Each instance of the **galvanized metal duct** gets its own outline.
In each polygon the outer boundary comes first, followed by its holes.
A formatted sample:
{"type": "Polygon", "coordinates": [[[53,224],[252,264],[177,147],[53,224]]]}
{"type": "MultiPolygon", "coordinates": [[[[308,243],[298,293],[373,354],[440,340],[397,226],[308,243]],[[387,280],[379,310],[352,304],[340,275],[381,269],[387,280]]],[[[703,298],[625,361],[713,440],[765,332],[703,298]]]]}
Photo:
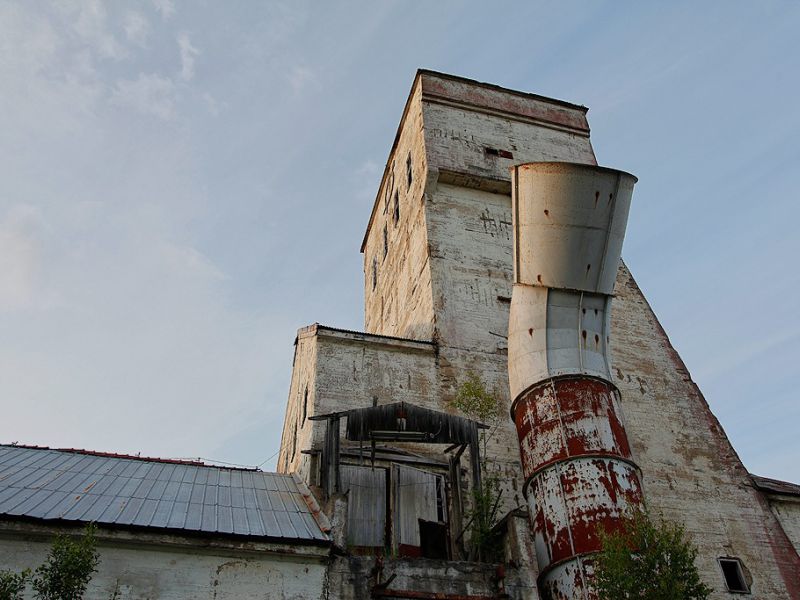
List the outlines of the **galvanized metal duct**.
{"type": "Polygon", "coordinates": [[[644,503],[638,467],[634,464],[621,417],[618,391],[611,381],[610,344],[610,308],[635,178],[624,172],[589,165],[551,162],[522,164],[511,168],[514,230],[514,279],[509,326],[508,358],[512,416],[518,431],[525,486],[540,573],[539,586],[545,598],[593,598],[591,554],[599,550],[598,531],[619,528],[623,515],[644,503]]]}

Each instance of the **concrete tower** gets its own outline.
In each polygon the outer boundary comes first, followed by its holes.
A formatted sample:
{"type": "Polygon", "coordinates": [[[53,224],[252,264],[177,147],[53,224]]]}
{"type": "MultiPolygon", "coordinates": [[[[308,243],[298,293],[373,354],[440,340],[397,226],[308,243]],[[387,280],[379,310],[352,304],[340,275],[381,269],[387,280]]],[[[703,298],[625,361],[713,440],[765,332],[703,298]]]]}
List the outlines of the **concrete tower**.
{"type": "MultiPolygon", "coordinates": [[[[528,401],[525,384],[509,382],[509,317],[515,280],[511,166],[552,161],[596,166],[585,107],[434,72],[420,70],[415,77],[370,215],[362,245],[364,273],[365,332],[346,331],[316,324],[299,330],[278,468],[297,473],[313,486],[319,475],[318,453],[325,439],[323,424],[308,417],[379,404],[404,401],[428,409],[453,412],[450,400],[469,371],[477,372],[507,410],[519,394],[517,415],[539,405],[547,386],[528,401]]],[[[583,368],[567,375],[583,377],[597,386],[596,405],[617,416],[591,424],[599,431],[623,423],[625,434],[608,437],[590,452],[611,455],[623,473],[641,472],[639,481],[650,509],[683,523],[700,551],[697,562],[702,578],[715,589],[714,599],[730,598],[719,560],[737,561],[753,595],[760,598],[800,598],[800,561],[787,532],[800,544],[800,503],[796,518],[763,493],[746,470],[624,263],[612,256],[603,264],[587,260],[578,274],[599,277],[590,288],[550,278],[549,262],[520,281],[547,290],[553,317],[561,310],[559,297],[572,302],[564,314],[588,313],[579,330],[571,323],[573,358],[583,362],[583,368]],[[614,343],[613,362],[609,368],[606,336],[614,343]],[[582,305],[579,295],[565,293],[565,288],[584,292],[582,305]],[[609,313],[607,297],[614,296],[609,313]]],[[[505,418],[489,443],[489,459],[503,481],[502,515],[528,505],[523,488],[537,486],[536,467],[547,459],[520,463],[520,440],[515,423],[505,418]]],[[[533,580],[527,598],[538,598],[548,573],[539,579],[539,560],[524,563],[533,580]]],[[[590,202],[606,203],[615,183],[591,189],[590,202]]],[[[432,464],[441,458],[441,450],[425,457],[432,464]]],[[[581,551],[575,544],[563,556],[568,558],[581,551]]],[[[537,512],[536,491],[527,496],[537,512]]],[[[542,370],[544,380],[559,374],[542,370]]]]}

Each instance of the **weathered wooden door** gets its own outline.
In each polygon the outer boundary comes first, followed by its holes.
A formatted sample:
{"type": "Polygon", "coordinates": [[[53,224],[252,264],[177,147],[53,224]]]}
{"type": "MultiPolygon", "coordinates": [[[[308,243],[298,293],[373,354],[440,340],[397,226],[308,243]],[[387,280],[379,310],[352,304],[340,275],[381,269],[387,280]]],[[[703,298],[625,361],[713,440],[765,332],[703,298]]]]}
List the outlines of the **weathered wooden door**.
{"type": "Polygon", "coordinates": [[[387,470],[383,468],[341,464],[340,468],[341,486],[342,492],[348,492],[347,539],[348,546],[356,548],[383,548],[385,544],[387,495],[386,490],[387,470]]]}
{"type": "Polygon", "coordinates": [[[421,529],[427,535],[442,535],[442,540],[430,540],[430,547],[434,546],[447,548],[447,507],[445,493],[445,482],[443,476],[416,468],[394,464],[392,481],[394,492],[392,527],[395,552],[401,556],[428,556],[423,547],[421,536],[421,529]]]}

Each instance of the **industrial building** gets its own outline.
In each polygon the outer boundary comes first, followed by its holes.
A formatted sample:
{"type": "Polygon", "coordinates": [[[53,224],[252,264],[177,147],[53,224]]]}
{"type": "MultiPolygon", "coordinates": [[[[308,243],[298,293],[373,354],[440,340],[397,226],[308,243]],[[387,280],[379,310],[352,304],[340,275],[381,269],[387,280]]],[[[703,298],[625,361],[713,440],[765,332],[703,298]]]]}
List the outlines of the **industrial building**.
{"type": "MultiPolygon", "coordinates": [[[[607,502],[594,507],[612,522],[626,506],[615,494],[628,487],[631,502],[684,524],[699,551],[698,568],[717,599],[744,592],[760,598],[800,598],[800,561],[798,554],[799,487],[750,476],[618,253],[626,223],[604,211],[617,252],[604,263],[581,263],[577,274],[569,272],[570,249],[583,251],[580,243],[553,254],[564,227],[542,243],[550,228],[537,230],[530,212],[539,192],[553,196],[539,214],[544,220],[572,219],[557,198],[577,193],[558,189],[561,179],[529,181],[537,163],[552,163],[545,171],[558,172],[560,163],[575,173],[596,167],[585,107],[434,72],[420,71],[414,80],[362,241],[365,305],[364,332],[345,331],[317,324],[299,330],[278,468],[301,476],[323,499],[335,492],[349,496],[348,546],[363,546],[365,535],[375,554],[384,556],[382,577],[398,576],[385,588],[375,576],[375,597],[419,597],[424,592],[442,591],[430,582],[445,578],[446,562],[437,576],[398,579],[416,563],[403,556],[425,555],[436,522],[447,532],[451,560],[470,559],[468,544],[461,548],[464,508],[474,467],[461,470],[463,439],[445,446],[391,440],[382,423],[371,445],[352,432],[346,415],[371,409],[403,404],[457,416],[452,404],[460,384],[474,372],[499,399],[503,414],[488,444],[487,463],[503,480],[502,509],[508,555],[505,588],[510,597],[585,597],[575,563],[597,546],[592,527],[603,520],[580,506],[581,494],[612,477],[620,484],[609,487],[607,502]],[[569,385],[568,374],[584,374],[605,392],[592,392],[590,406],[567,407],[556,401],[523,402],[522,396],[538,379],[569,385]],[[548,464],[580,463],[603,462],[594,479],[561,477],[562,488],[556,495],[541,492],[558,484],[548,464]],[[331,482],[329,430],[347,426],[338,452],[342,464],[335,487],[331,482]],[[519,431],[509,413],[518,397],[529,414],[519,431]],[[557,288],[531,317],[537,291],[557,288]],[[572,436],[560,448],[545,447],[553,433],[572,436]],[[413,505],[405,500],[405,487],[412,478],[417,492],[413,505]],[[559,347],[536,346],[541,331],[559,347]],[[364,519],[385,520],[385,527],[365,528],[364,519]],[[603,431],[622,430],[604,446],[603,431]],[[524,319],[540,319],[541,328],[522,326],[524,319]],[[573,583],[556,582],[569,569],[573,583]],[[539,265],[530,254],[549,253],[539,265]],[[561,506],[549,517],[541,508],[561,506]]],[[[612,172],[611,179],[583,192],[590,211],[603,211],[631,189],[636,178],[612,172]]],[[[476,595],[467,584],[449,594],[476,595]]],[[[395,429],[411,430],[401,416],[395,429]]],[[[501,592],[488,588],[480,592],[487,597],[501,592]]]]}
{"type": "Polygon", "coordinates": [[[431,71],[419,71],[414,80],[363,237],[365,317],[364,332],[314,324],[298,330],[277,474],[154,459],[10,446],[0,447],[0,568],[20,569],[42,558],[50,536],[94,520],[99,528],[101,564],[87,598],[437,598],[441,600],[592,598],[592,560],[599,527],[615,527],[630,508],[643,507],[683,524],[699,551],[697,567],[716,598],[800,599],[800,486],[749,475],[620,256],[629,202],[637,200],[633,175],[596,166],[585,107],[431,71]],[[474,493],[486,476],[499,480],[495,555],[483,557],[470,535],[474,493]],[[460,387],[475,376],[500,406],[495,417],[486,422],[459,412],[454,403],[460,387]]]}

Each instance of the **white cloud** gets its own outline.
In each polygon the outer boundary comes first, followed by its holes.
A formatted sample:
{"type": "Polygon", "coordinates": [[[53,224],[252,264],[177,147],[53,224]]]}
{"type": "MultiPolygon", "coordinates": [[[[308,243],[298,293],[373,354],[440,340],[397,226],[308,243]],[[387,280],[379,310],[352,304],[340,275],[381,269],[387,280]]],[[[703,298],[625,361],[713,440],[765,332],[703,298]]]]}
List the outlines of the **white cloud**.
{"type": "Polygon", "coordinates": [[[127,39],[138,46],[145,47],[150,33],[150,24],[141,14],[134,12],[129,12],[125,17],[123,26],[127,39]]]}
{"type": "Polygon", "coordinates": [[[153,0],[153,3],[156,9],[164,20],[169,19],[176,11],[175,6],[172,0],[153,0]]]}
{"type": "Polygon", "coordinates": [[[164,242],[159,245],[159,251],[163,259],[164,268],[173,272],[191,276],[202,281],[221,281],[226,279],[225,274],[205,255],[193,247],[164,242]]]}
{"type": "Polygon", "coordinates": [[[111,102],[119,106],[131,108],[143,114],[155,116],[163,120],[173,119],[175,112],[175,86],[172,80],[160,76],[156,74],[147,74],[141,73],[136,80],[118,80],[111,102]]]}
{"type": "Polygon", "coordinates": [[[126,57],[128,53],[111,32],[107,20],[107,15],[104,3],[99,0],[87,0],[73,5],[61,5],[67,14],[74,19],[72,25],[73,31],[81,41],[91,47],[100,58],[106,58],[118,60],[126,57]]]}
{"type": "Polygon", "coordinates": [[[189,35],[185,32],[181,32],[177,37],[177,40],[180,51],[181,65],[181,78],[185,81],[189,81],[194,77],[195,71],[195,59],[200,53],[198,49],[192,45],[189,35]]]}
{"type": "Polygon", "coordinates": [[[300,93],[309,89],[319,89],[321,86],[318,78],[315,72],[310,68],[303,66],[294,66],[289,74],[289,82],[292,89],[295,93],[300,93]]]}
{"type": "Polygon", "coordinates": [[[41,247],[38,232],[42,225],[41,213],[38,208],[28,205],[16,205],[9,210],[4,220],[0,222],[0,287],[0,312],[30,308],[36,301],[37,285],[41,268],[41,247]]]}
{"type": "Polygon", "coordinates": [[[207,106],[209,113],[213,116],[219,116],[220,112],[225,106],[220,104],[212,94],[205,92],[202,97],[207,106]]]}

